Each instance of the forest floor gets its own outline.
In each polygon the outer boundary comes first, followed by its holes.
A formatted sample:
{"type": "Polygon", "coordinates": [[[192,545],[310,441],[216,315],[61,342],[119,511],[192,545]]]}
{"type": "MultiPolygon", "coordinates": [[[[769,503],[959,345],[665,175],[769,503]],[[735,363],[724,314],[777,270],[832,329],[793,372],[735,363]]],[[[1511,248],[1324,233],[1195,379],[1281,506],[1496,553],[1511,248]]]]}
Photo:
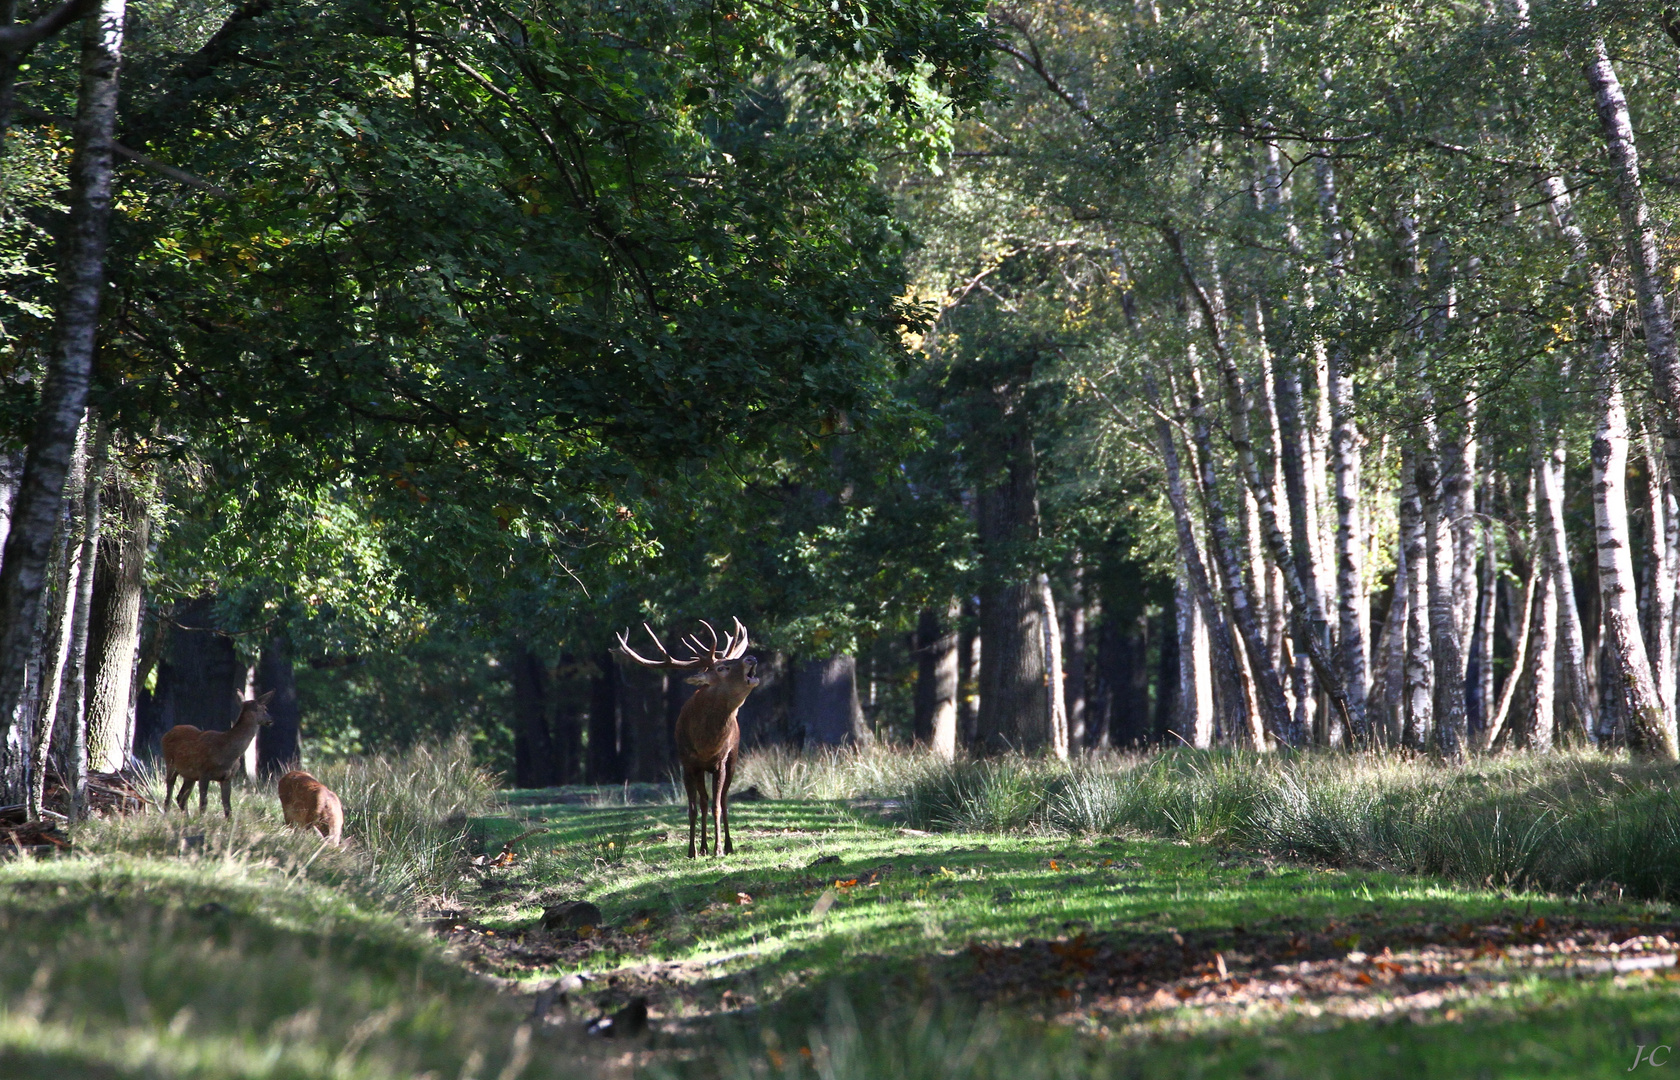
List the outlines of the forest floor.
{"type": "Polygon", "coordinates": [[[671,1080],[1048,1080],[1067,1077],[1572,1077],[1625,1075],[1638,1050],[1680,1044],[1680,915],[1666,905],[1498,892],[1399,874],[1312,866],[1246,850],[1134,835],[1059,836],[1033,832],[931,833],[903,827],[891,800],[760,800],[733,805],[734,856],[688,860],[685,811],[651,788],[504,793],[501,810],[475,818],[459,879],[420,913],[356,884],[362,863],[281,827],[270,791],[237,791],[234,818],[151,815],[83,827],[73,853],[0,860],[0,1077],[105,1080],[399,1080],[495,1080],[641,1076],[671,1080]],[[648,1003],[648,1031],[629,1038],[597,1039],[584,1028],[633,1004],[648,1003]],[[581,899],[599,907],[599,926],[541,930],[543,908],[581,899]]]}
{"type": "Polygon", "coordinates": [[[454,910],[435,912],[437,930],[473,968],[538,988],[561,988],[548,1022],[570,1029],[645,997],[652,1032],[618,1055],[619,1072],[667,1069],[686,1075],[804,1075],[806,1058],[831,1077],[970,1075],[906,1061],[936,1044],[949,1063],[968,1057],[981,1075],[1418,1076],[1594,1076],[1626,1073],[1638,1048],[1680,1043],[1680,916],[1668,906],[1469,889],[1413,876],[1295,864],[1252,852],[1133,837],[1074,838],[1023,834],[930,834],[896,825],[890,801],[758,801],[733,804],[734,856],[688,860],[685,808],[613,793],[620,805],[593,805],[581,792],[513,792],[508,814],[479,823],[484,852],[454,910]],[[577,899],[599,906],[601,927],[540,930],[543,907],[577,899]]]}

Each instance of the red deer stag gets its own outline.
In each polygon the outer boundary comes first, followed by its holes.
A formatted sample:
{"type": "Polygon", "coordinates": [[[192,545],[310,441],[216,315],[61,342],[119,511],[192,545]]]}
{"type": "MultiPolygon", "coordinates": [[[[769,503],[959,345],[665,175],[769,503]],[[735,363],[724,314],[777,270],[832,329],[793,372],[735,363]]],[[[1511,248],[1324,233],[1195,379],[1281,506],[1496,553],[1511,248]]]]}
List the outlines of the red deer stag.
{"type": "Polygon", "coordinates": [[[234,725],[226,732],[204,731],[192,725],[176,725],[162,736],[161,743],[167,774],[164,808],[166,812],[177,776],[183,781],[177,805],[185,814],[192,784],[196,781],[199,786],[200,814],[205,813],[209,781],[220,781],[224,814],[231,819],[230,787],[232,778],[259,727],[270,725],[273,721],[266,708],[276,692],[271,689],[256,699],[245,701],[234,725]]]}
{"type": "Polygon", "coordinates": [[[738,619],[734,620],[735,631],[725,636],[721,649],[714,629],[702,620],[710,639],[710,648],[702,646],[697,636],[683,638],[692,655],[675,660],[646,623],[643,627],[659,650],[660,658],[649,660],[630,650],[625,632],[618,635],[620,650],[629,658],[647,667],[691,672],[686,681],[698,687],[680,711],[675,727],[676,745],[683,772],[689,815],[689,858],[696,857],[695,830],[697,815],[700,823],[699,853],[707,854],[706,821],[709,814],[713,828],[710,854],[718,856],[720,836],[723,854],[734,853],[728,822],[727,795],[737,760],[740,735],[737,719],[738,710],[759,680],[754,674],[756,658],[745,655],[749,635],[738,619]],[[713,790],[706,810],[700,809],[707,798],[705,775],[713,776],[713,790]]]}

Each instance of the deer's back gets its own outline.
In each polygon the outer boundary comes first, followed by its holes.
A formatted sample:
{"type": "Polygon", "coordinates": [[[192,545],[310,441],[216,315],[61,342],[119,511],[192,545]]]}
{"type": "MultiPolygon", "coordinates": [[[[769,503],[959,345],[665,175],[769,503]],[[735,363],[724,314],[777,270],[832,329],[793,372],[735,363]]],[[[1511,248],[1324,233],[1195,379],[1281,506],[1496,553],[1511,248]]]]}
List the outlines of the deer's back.
{"type": "Polygon", "coordinates": [[[337,839],[342,830],[343,820],[342,804],[337,795],[310,774],[299,769],[284,774],[279,780],[278,791],[284,819],[288,824],[315,828],[330,839],[337,839]]]}
{"type": "Polygon", "coordinates": [[[192,725],[181,724],[172,728],[162,736],[161,745],[165,761],[169,768],[189,780],[211,779],[216,780],[227,779],[232,766],[219,766],[215,756],[225,745],[228,734],[221,732],[206,732],[192,725]]]}

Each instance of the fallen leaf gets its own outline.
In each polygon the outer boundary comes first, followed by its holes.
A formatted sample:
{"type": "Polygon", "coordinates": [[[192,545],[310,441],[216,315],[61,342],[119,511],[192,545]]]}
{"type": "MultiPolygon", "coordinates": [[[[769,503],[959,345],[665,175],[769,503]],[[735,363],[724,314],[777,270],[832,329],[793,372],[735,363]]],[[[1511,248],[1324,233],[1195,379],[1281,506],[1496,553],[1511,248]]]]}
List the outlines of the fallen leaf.
{"type": "Polygon", "coordinates": [[[843,881],[836,878],[834,884],[836,888],[850,888],[855,887],[858,883],[857,877],[843,881]]]}
{"type": "Polygon", "coordinates": [[[743,892],[738,892],[735,896],[735,902],[739,905],[747,905],[753,903],[753,899],[750,895],[743,892]]]}

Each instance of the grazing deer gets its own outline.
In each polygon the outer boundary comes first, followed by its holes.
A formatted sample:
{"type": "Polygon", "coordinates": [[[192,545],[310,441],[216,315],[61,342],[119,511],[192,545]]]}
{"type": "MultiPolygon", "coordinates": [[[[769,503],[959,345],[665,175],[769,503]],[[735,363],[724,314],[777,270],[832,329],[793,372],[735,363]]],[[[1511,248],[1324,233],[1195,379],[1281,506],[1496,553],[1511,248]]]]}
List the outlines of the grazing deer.
{"type": "Polygon", "coordinates": [[[285,822],[292,826],[315,829],[330,843],[337,845],[341,840],[344,818],[342,804],[338,796],[310,774],[299,769],[285,773],[278,781],[278,794],[285,822]]]}
{"type": "Polygon", "coordinates": [[[728,822],[727,795],[737,760],[740,735],[736,712],[760,680],[753,674],[757,659],[744,655],[749,643],[746,628],[735,618],[735,631],[725,637],[721,649],[714,629],[702,620],[711,641],[710,648],[702,646],[696,635],[682,639],[692,652],[689,658],[675,660],[646,623],[643,627],[660,651],[660,658],[649,660],[630,650],[625,632],[618,635],[620,650],[629,658],[647,667],[692,672],[685,680],[698,688],[681,709],[674,730],[687,796],[689,820],[689,858],[696,857],[695,830],[697,814],[700,822],[699,852],[707,855],[706,820],[709,814],[712,825],[711,855],[722,854],[734,853],[728,822]],[[713,776],[713,789],[707,807],[706,777],[713,776]]]}
{"type": "Polygon", "coordinates": [[[201,815],[206,810],[208,787],[210,780],[220,781],[224,814],[231,819],[230,785],[233,775],[259,728],[273,723],[266,707],[276,693],[271,689],[256,699],[245,701],[234,725],[227,732],[205,731],[191,725],[176,725],[162,736],[161,744],[167,772],[165,812],[177,777],[183,781],[177,805],[185,814],[192,784],[196,781],[199,786],[201,815]]]}

